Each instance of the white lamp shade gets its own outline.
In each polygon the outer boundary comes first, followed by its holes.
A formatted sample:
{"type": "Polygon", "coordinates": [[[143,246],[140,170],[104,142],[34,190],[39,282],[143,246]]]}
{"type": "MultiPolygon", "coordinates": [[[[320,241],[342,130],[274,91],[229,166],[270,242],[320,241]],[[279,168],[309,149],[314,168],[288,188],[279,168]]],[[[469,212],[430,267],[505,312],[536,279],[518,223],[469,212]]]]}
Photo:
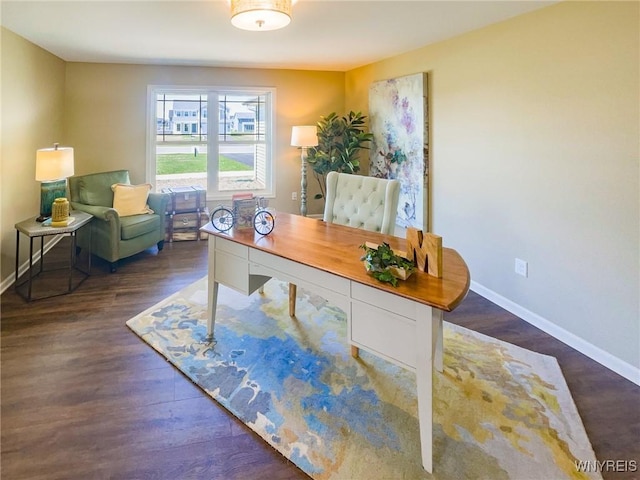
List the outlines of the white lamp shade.
{"type": "Polygon", "coordinates": [[[309,147],[318,145],[317,128],[316,126],[292,126],[291,144],[292,146],[301,147],[309,147]]]}
{"type": "Polygon", "coordinates": [[[266,31],[279,29],[288,25],[291,20],[291,0],[231,0],[231,21],[232,25],[240,29],[255,31],[266,31]]]}
{"type": "Polygon", "coordinates": [[[37,150],[36,161],[36,181],[50,181],[63,179],[74,175],[74,157],[73,148],[69,147],[56,147],[37,150]]]}

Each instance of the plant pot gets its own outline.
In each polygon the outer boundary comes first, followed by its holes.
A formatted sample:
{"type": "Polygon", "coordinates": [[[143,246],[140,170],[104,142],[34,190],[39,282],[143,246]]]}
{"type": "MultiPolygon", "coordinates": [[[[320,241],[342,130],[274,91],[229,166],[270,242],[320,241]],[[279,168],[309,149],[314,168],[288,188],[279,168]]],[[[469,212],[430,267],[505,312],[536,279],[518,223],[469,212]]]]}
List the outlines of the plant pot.
{"type": "MultiPolygon", "coordinates": [[[[412,274],[414,270],[409,270],[399,267],[390,266],[383,270],[376,270],[379,271],[388,271],[396,278],[402,280],[407,280],[412,274]]],[[[374,270],[369,262],[364,261],[365,268],[368,274],[373,274],[374,270]]]]}

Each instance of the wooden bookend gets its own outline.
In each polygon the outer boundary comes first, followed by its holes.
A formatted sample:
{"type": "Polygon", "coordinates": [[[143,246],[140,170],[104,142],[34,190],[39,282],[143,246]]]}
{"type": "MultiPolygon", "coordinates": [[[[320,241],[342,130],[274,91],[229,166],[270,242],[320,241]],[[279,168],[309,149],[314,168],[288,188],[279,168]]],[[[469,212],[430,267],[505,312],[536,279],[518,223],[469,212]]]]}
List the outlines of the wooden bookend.
{"type": "Polygon", "coordinates": [[[442,237],[429,233],[423,234],[423,232],[414,228],[408,227],[406,236],[408,257],[413,258],[416,263],[418,269],[438,278],[442,278],[442,237]]]}
{"type": "Polygon", "coordinates": [[[417,268],[424,273],[427,269],[427,258],[426,251],[422,249],[423,237],[423,232],[409,226],[406,231],[407,253],[409,259],[415,261],[417,268]]]}

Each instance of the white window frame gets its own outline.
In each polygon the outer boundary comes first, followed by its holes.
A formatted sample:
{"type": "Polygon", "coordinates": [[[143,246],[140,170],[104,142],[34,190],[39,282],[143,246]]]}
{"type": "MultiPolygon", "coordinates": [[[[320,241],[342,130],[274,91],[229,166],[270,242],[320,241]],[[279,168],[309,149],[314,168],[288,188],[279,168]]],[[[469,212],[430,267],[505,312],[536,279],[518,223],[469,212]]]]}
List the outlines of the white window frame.
{"type": "Polygon", "coordinates": [[[156,105],[157,95],[162,93],[199,94],[207,94],[207,110],[213,108],[218,111],[218,96],[226,94],[261,95],[267,95],[270,99],[265,106],[265,146],[266,162],[264,183],[266,188],[258,190],[228,190],[220,191],[218,187],[219,143],[219,115],[207,116],[207,146],[208,153],[207,176],[207,201],[229,201],[233,194],[250,192],[257,196],[269,198],[275,198],[275,144],[276,134],[275,117],[276,89],[272,87],[242,87],[208,86],[147,85],[147,137],[146,160],[146,181],[155,186],[156,168],[156,148],[157,142],[156,105]]]}

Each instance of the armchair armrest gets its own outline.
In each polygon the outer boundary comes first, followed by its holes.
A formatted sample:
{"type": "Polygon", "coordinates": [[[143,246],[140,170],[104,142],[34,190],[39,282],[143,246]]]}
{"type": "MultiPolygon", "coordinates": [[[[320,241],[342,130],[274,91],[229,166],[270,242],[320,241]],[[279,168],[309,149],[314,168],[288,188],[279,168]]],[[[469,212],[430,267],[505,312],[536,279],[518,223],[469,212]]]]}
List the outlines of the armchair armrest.
{"type": "Polygon", "coordinates": [[[104,221],[110,222],[114,221],[119,230],[120,221],[118,212],[114,209],[110,207],[88,205],[76,202],[71,202],[71,207],[73,210],[77,210],[85,212],[94,216],[94,217],[104,221]]]}
{"type": "Polygon", "coordinates": [[[153,193],[149,193],[147,202],[150,208],[157,214],[164,216],[168,203],[170,199],[170,195],[163,193],[153,193]]]}
{"type": "Polygon", "coordinates": [[[77,202],[71,202],[72,209],[82,211],[90,214],[94,217],[91,222],[90,235],[82,228],[78,233],[77,246],[84,248],[90,246],[92,253],[96,254],[110,262],[116,262],[119,258],[119,242],[121,235],[121,224],[119,215],[117,211],[111,207],[87,205],[77,202]]]}

